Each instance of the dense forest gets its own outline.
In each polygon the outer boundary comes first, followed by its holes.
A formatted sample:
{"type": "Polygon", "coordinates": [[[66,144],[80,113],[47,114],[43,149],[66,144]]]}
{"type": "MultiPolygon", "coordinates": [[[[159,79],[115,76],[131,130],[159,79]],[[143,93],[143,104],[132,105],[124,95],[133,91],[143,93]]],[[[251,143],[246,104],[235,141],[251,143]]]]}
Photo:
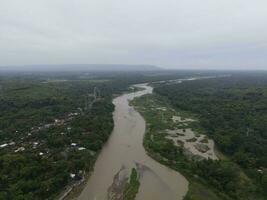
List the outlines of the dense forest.
{"type": "Polygon", "coordinates": [[[1,88],[0,99],[0,142],[0,199],[54,199],[65,186],[81,181],[86,173],[92,169],[97,155],[102,146],[108,138],[113,128],[112,113],[114,109],[112,102],[112,95],[126,90],[128,85],[122,84],[118,81],[101,79],[80,79],[63,76],[65,78],[48,76],[48,78],[37,76],[32,77],[22,76],[16,77],[13,76],[9,77],[3,77],[0,81],[1,88]]]}
{"type": "MultiPolygon", "coordinates": [[[[238,165],[242,168],[246,175],[252,179],[257,186],[259,193],[267,191],[267,153],[267,132],[267,74],[252,74],[245,73],[241,74],[235,74],[229,77],[214,78],[190,81],[185,81],[178,84],[162,84],[154,89],[156,93],[167,98],[172,105],[178,110],[186,111],[197,115],[200,125],[208,135],[214,139],[218,149],[226,155],[227,159],[219,162],[209,161],[199,162],[194,165],[194,170],[200,175],[206,177],[206,180],[219,189],[227,191],[230,196],[234,198],[240,199],[238,192],[232,189],[236,188],[235,180],[237,180],[236,172],[238,171],[238,165]]],[[[247,185],[247,191],[249,191],[249,185],[247,185]]]]}

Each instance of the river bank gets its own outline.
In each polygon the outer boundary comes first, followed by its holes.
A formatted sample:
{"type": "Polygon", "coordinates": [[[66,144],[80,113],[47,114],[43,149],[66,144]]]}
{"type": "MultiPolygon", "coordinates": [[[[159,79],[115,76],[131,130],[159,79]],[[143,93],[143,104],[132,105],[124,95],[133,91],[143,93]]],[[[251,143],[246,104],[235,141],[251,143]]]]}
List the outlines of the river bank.
{"type": "Polygon", "coordinates": [[[140,179],[140,186],[139,191],[136,197],[137,200],[149,199],[162,200],[160,199],[182,200],[188,189],[188,181],[179,173],[157,162],[148,156],[143,146],[143,140],[146,124],[143,118],[133,107],[129,106],[129,101],[130,101],[137,97],[152,93],[153,88],[144,84],[139,84],[138,87],[144,88],[144,90],[122,95],[114,99],[115,110],[113,115],[114,123],[114,129],[108,141],[104,146],[96,161],[94,170],[83,191],[77,199],[96,200],[94,199],[104,200],[108,199],[108,192],[114,180],[114,176],[119,172],[122,167],[127,171],[126,176],[129,177],[129,173],[132,168],[136,168],[136,163],[142,164],[145,168],[140,179]]]}
{"type": "MultiPolygon", "coordinates": [[[[207,200],[205,199],[221,200],[221,198],[203,182],[200,179],[193,169],[193,165],[202,160],[206,160],[208,157],[217,159],[212,145],[209,151],[203,153],[192,148],[196,144],[198,140],[204,139],[204,134],[197,134],[196,128],[197,122],[195,118],[184,113],[178,113],[162,98],[154,94],[149,94],[138,98],[137,98],[131,102],[134,106],[142,115],[147,123],[147,127],[144,139],[144,146],[148,155],[157,161],[183,174],[189,182],[189,189],[184,199],[187,200],[207,200]],[[182,142],[184,138],[190,139],[188,141],[182,142]],[[170,129],[175,135],[169,133],[170,129]],[[195,141],[190,141],[197,136],[195,141]],[[192,127],[194,131],[191,130],[192,127]]],[[[212,140],[205,137],[210,143],[212,140]]]]}

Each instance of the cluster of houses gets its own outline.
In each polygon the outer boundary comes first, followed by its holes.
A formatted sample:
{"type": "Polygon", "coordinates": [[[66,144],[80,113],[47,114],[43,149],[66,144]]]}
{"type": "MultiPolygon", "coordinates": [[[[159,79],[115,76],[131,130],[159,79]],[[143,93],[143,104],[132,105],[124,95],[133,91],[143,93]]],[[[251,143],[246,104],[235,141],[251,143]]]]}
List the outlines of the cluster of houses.
{"type": "Polygon", "coordinates": [[[11,146],[15,145],[15,141],[14,143],[13,141],[9,143],[5,143],[0,145],[0,149],[10,146],[11,146]]]}
{"type": "MultiPolygon", "coordinates": [[[[0,149],[1,149],[8,147],[13,146],[17,143],[13,142],[9,142],[11,143],[5,143],[0,145],[0,149]]],[[[19,147],[14,150],[15,153],[20,152],[25,150],[25,147],[19,147]]]]}
{"type": "MultiPolygon", "coordinates": [[[[73,148],[77,149],[79,151],[86,150],[86,148],[84,147],[79,146],[78,144],[73,142],[73,143],[70,144],[70,147],[73,148]]],[[[5,143],[0,145],[0,149],[3,149],[10,146],[15,146],[16,143],[15,142],[11,142],[9,143],[5,143]]],[[[22,152],[26,150],[26,148],[22,146],[18,147],[15,147],[14,153],[22,152]]],[[[40,143],[38,142],[32,142],[32,149],[37,149],[37,148],[40,143]]],[[[41,156],[42,156],[45,154],[42,152],[37,153],[41,156]]],[[[47,151],[46,153],[48,153],[47,151]]]]}
{"type": "Polygon", "coordinates": [[[64,119],[55,119],[54,122],[45,124],[41,126],[36,127],[32,127],[31,130],[31,132],[37,132],[41,130],[50,128],[54,126],[61,126],[65,124],[65,123],[70,121],[80,114],[79,112],[73,112],[69,113],[64,119]]]}
{"type": "MultiPolygon", "coordinates": [[[[80,112],[71,112],[63,119],[55,119],[53,123],[49,123],[36,127],[32,127],[30,132],[24,137],[19,138],[22,140],[28,138],[34,134],[35,134],[41,130],[50,128],[54,126],[61,126],[66,124],[66,122],[68,122],[75,118],[77,116],[81,114],[80,112]]],[[[7,149],[5,148],[11,147],[12,150],[13,148],[14,153],[17,153],[22,152],[26,150],[25,146],[19,145],[12,141],[11,141],[7,143],[0,144],[0,150],[3,149],[7,149]]],[[[33,142],[32,143],[32,147],[33,149],[37,149],[38,145],[40,145],[40,142],[35,141],[33,142]]],[[[74,147],[75,145],[80,152],[80,150],[84,150],[87,148],[82,147],[78,147],[76,143],[73,143],[69,146],[74,147]]],[[[41,156],[42,156],[45,154],[42,152],[37,153],[41,156]]],[[[71,127],[67,127],[67,131],[71,131],[71,127]]],[[[61,135],[63,135],[66,133],[62,132],[61,135]]],[[[78,110],[81,110],[79,107],[78,110]]],[[[15,132],[18,133],[18,131],[15,132]]]]}

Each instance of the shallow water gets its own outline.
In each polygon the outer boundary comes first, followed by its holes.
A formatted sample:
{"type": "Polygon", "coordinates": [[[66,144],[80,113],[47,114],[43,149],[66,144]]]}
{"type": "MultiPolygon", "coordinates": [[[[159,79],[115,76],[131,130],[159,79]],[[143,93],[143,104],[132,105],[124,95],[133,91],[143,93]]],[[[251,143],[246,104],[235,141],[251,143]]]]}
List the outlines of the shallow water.
{"type": "Polygon", "coordinates": [[[112,185],[114,177],[122,168],[122,167],[130,172],[131,168],[136,167],[136,163],[141,164],[145,168],[142,172],[140,179],[141,184],[136,199],[139,200],[181,200],[185,196],[188,189],[188,181],[179,173],[155,161],[147,155],[143,146],[143,138],[145,131],[145,122],[142,116],[129,105],[129,100],[152,92],[153,88],[144,84],[138,84],[137,86],[144,88],[144,90],[119,96],[113,100],[115,106],[115,110],[113,114],[114,124],[114,129],[108,141],[103,148],[95,164],[94,170],[84,189],[78,198],[80,200],[108,200],[107,194],[108,189],[112,185]]]}

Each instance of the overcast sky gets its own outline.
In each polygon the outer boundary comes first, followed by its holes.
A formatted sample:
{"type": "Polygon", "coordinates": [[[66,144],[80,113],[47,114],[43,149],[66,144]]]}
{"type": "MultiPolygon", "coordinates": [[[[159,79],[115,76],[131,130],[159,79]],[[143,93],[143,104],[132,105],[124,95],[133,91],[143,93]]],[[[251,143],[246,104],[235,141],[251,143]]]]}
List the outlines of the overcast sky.
{"type": "Polygon", "coordinates": [[[220,69],[224,68],[231,69],[267,69],[267,0],[0,0],[0,65],[47,64],[71,64],[75,63],[98,64],[120,63],[135,64],[151,64],[169,68],[206,68],[220,69]]]}

